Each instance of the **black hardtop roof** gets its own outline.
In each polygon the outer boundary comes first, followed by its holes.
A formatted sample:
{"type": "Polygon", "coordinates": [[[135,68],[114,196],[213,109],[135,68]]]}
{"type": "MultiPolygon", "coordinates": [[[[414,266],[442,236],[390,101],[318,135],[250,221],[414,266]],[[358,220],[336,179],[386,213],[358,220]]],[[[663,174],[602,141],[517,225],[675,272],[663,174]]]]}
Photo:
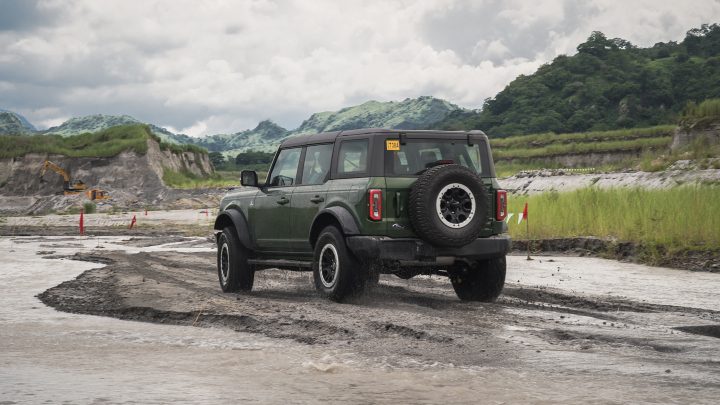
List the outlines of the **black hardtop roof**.
{"type": "Polygon", "coordinates": [[[470,135],[477,136],[487,139],[487,136],[480,130],[462,131],[422,130],[383,129],[385,128],[366,128],[364,129],[358,129],[312,134],[308,134],[289,137],[282,142],[280,147],[290,147],[311,144],[334,142],[338,137],[342,137],[360,135],[395,135],[405,134],[409,136],[416,135],[435,135],[460,138],[470,135]]]}

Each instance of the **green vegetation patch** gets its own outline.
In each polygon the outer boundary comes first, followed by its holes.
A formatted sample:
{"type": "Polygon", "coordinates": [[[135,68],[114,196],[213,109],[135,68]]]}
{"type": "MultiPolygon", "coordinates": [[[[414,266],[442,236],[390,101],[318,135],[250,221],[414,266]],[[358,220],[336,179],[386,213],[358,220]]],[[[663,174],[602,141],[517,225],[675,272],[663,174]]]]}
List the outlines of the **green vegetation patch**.
{"type": "MultiPolygon", "coordinates": [[[[697,186],[685,186],[664,190],[652,190],[636,188],[599,189],[592,187],[565,193],[549,192],[527,197],[510,197],[509,212],[520,213],[526,201],[529,206],[530,238],[565,238],[587,236],[609,238],[649,245],[660,245],[670,249],[720,249],[720,216],[716,214],[720,209],[720,187],[707,185],[697,186]]],[[[526,239],[525,224],[517,225],[516,216],[509,221],[510,234],[516,239],[526,239]]]]}
{"type": "Polygon", "coordinates": [[[717,124],[720,119],[720,99],[716,98],[711,99],[707,99],[698,104],[692,102],[688,103],[683,112],[680,122],[680,126],[686,130],[693,129],[703,129],[708,127],[712,124],[717,124]]]}
{"type": "Polygon", "coordinates": [[[219,172],[206,176],[199,176],[187,170],[175,171],[164,167],[163,172],[163,181],[167,187],[185,189],[210,188],[219,188],[239,186],[239,173],[229,172],[219,172]]]}
{"type": "Polygon", "coordinates": [[[564,155],[598,153],[609,153],[641,150],[651,148],[668,148],[673,138],[667,135],[666,137],[608,141],[582,143],[552,144],[542,147],[532,148],[501,150],[494,150],[493,155],[496,160],[513,159],[544,158],[564,155]]]}
{"type": "Polygon", "coordinates": [[[151,132],[148,126],[140,124],[114,126],[94,133],[88,133],[66,137],[58,135],[6,136],[0,136],[0,158],[20,157],[30,153],[58,154],[73,157],[110,157],[115,156],[125,151],[131,151],[141,154],[147,153],[147,139],[153,139],[159,143],[162,150],[170,150],[175,153],[192,152],[206,154],[206,150],[194,145],[177,145],[163,142],[151,132]]]}
{"type": "Polygon", "coordinates": [[[30,153],[37,153],[58,154],[73,157],[111,157],[128,150],[143,154],[147,152],[147,140],[150,135],[147,127],[140,125],[126,125],[110,128],[94,133],[89,133],[68,137],[64,137],[57,135],[11,136],[0,136],[0,157],[5,158],[23,156],[30,153]]]}
{"type": "Polygon", "coordinates": [[[565,133],[651,126],[676,122],[688,102],[720,96],[720,25],[712,24],[689,30],[682,42],[658,43],[648,48],[640,48],[623,39],[606,37],[602,32],[593,32],[586,42],[578,45],[576,54],[571,56],[560,55],[550,63],[542,66],[533,75],[520,75],[494,97],[486,100],[482,108],[475,111],[455,111],[435,126],[441,129],[463,129],[476,128],[496,137],[545,132],[565,133]]]}
{"type": "Polygon", "coordinates": [[[89,214],[95,213],[97,208],[96,204],[92,202],[88,201],[83,203],[83,207],[84,213],[89,214]]]}
{"type": "Polygon", "coordinates": [[[504,138],[491,139],[490,143],[493,148],[504,149],[518,148],[522,149],[528,146],[538,147],[553,144],[560,144],[579,143],[596,142],[620,140],[630,140],[644,138],[655,138],[672,136],[673,132],[676,127],[673,125],[662,125],[646,128],[626,129],[607,131],[596,131],[576,133],[559,134],[549,133],[515,136],[504,138]]]}

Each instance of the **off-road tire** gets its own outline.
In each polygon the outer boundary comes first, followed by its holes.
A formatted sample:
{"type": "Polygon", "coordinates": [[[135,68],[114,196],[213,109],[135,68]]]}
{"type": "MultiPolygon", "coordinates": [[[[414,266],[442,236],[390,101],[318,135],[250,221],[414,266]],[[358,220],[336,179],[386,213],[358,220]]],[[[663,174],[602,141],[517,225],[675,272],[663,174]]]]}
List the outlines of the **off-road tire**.
{"type": "Polygon", "coordinates": [[[254,269],[248,262],[248,256],[249,252],[240,242],[236,231],[234,227],[225,227],[218,238],[217,265],[219,282],[223,292],[251,291],[254,283],[254,269]]]}
{"type": "Polygon", "coordinates": [[[349,297],[362,293],[368,281],[368,277],[365,273],[361,264],[347,248],[344,236],[335,226],[328,226],[322,230],[315,246],[312,266],[314,282],[316,289],[321,295],[334,301],[340,302],[349,297]],[[329,274],[333,266],[329,263],[334,260],[336,265],[333,275],[329,274]]]}
{"type": "Polygon", "coordinates": [[[415,232],[423,239],[436,246],[458,247],[463,246],[477,239],[487,219],[488,194],[481,178],[469,168],[454,164],[433,167],[425,171],[418,179],[412,187],[409,196],[409,218],[415,232]],[[438,200],[444,188],[453,183],[461,184],[471,192],[474,199],[473,203],[474,213],[467,223],[458,228],[453,228],[443,223],[438,214],[438,200]]]}
{"type": "Polygon", "coordinates": [[[482,260],[474,262],[470,265],[459,266],[449,271],[450,280],[457,295],[462,301],[469,301],[492,302],[496,300],[503,290],[506,274],[506,258],[503,256],[497,258],[482,260]]]}

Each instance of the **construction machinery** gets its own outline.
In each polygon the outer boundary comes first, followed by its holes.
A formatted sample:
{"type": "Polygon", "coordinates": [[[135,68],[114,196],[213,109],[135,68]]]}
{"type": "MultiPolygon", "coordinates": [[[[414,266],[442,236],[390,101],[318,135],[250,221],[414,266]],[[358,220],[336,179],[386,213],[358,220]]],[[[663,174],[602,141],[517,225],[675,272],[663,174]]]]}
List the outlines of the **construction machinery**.
{"type": "Polygon", "coordinates": [[[85,194],[88,199],[93,200],[105,200],[110,199],[109,194],[103,190],[94,188],[92,189],[88,189],[85,183],[80,180],[71,179],[70,174],[60,166],[48,160],[47,159],[44,163],[40,172],[40,178],[42,179],[48,169],[53,171],[63,177],[63,191],[64,195],[72,195],[85,194]]]}

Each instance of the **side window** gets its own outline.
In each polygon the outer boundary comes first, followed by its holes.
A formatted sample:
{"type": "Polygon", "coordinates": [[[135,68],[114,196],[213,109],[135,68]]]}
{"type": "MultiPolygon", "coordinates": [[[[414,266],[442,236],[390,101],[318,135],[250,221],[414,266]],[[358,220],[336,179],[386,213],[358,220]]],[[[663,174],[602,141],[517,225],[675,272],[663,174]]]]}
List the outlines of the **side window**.
{"type": "Polygon", "coordinates": [[[307,146],[303,168],[302,184],[307,185],[318,184],[322,184],[325,180],[330,169],[333,149],[333,144],[325,144],[321,145],[307,146]]]}
{"type": "Polygon", "coordinates": [[[341,144],[338,155],[337,171],[339,175],[361,173],[367,172],[368,148],[368,139],[360,139],[359,140],[343,141],[341,144]]]}
{"type": "Polygon", "coordinates": [[[270,180],[268,184],[271,186],[290,186],[294,184],[298,169],[300,157],[301,148],[293,148],[291,149],[285,149],[280,151],[270,176],[269,177],[270,180]]]}

